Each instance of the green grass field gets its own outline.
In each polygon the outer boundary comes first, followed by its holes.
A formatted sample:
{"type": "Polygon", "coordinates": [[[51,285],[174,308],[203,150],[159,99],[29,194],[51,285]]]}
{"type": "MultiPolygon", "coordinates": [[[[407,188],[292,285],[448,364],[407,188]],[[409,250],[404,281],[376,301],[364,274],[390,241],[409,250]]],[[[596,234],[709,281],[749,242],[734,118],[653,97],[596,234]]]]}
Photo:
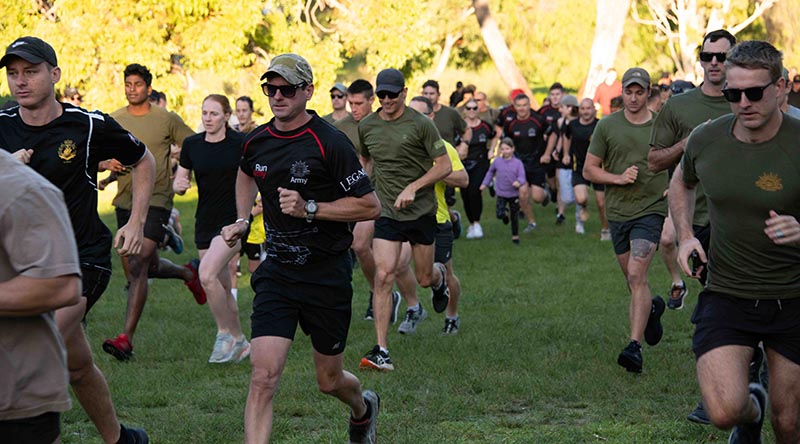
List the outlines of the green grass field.
{"type": "MultiPolygon", "coordinates": [[[[599,222],[594,212],[584,237],[574,233],[574,214],[570,208],[566,225],[555,226],[554,206],[535,209],[540,227],[517,247],[510,242],[510,229],[494,218],[494,202],[486,196],[483,221],[486,237],[481,240],[456,240],[453,264],[463,286],[460,335],[440,338],[443,316],[433,314],[420,325],[416,335],[404,337],[391,330],[388,345],[397,370],[388,373],[358,371],[358,359],[375,344],[373,323],[360,320],[367,303],[367,286],[359,270],[354,271],[354,314],[344,367],[358,375],[364,387],[376,390],[382,399],[378,430],[381,444],[543,443],[727,443],[727,432],[687,422],[685,417],[699,399],[690,344],[692,328],[689,320],[699,286],[691,282],[687,308],[664,313],[665,336],[657,347],[644,347],[644,373],[630,374],[616,364],[616,357],[628,340],[628,293],[609,242],[599,242],[599,222]]],[[[250,375],[248,362],[227,367],[206,363],[214,343],[215,325],[207,306],[198,306],[180,281],[154,281],[135,341],[135,359],[122,364],[100,350],[102,341],[121,332],[126,302],[125,281],[116,258],[114,279],[89,316],[88,333],[98,366],[106,374],[121,422],[147,428],[153,443],[234,443],[243,441],[243,415],[250,375]]],[[[309,339],[298,331],[275,402],[274,443],[346,443],[348,413],[345,406],[316,390],[309,339]]],[[[101,443],[98,434],[76,401],[72,410],[64,415],[63,443],[101,443]]],[[[177,263],[185,263],[196,254],[193,242],[193,196],[178,198],[187,249],[183,255],[163,254],[177,263]]],[[[244,329],[249,332],[249,314],[253,295],[247,273],[239,279],[239,305],[244,329]]],[[[653,292],[664,295],[670,282],[660,258],[655,258],[650,277],[653,292]]],[[[429,291],[419,290],[421,301],[430,309],[429,291]]],[[[116,227],[109,209],[103,213],[109,227],[116,227]]],[[[102,207],[108,208],[110,190],[101,197],[102,207]]],[[[764,436],[771,443],[771,431],[764,436]]]]}

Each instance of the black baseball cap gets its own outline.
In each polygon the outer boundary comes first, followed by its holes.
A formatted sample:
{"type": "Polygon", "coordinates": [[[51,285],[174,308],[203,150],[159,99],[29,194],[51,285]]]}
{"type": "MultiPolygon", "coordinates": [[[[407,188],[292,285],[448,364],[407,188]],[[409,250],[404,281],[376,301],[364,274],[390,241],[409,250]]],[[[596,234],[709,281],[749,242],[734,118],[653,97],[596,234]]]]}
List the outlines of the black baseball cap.
{"type": "Polygon", "coordinates": [[[376,79],[376,86],[375,91],[376,93],[386,91],[392,93],[400,93],[405,87],[404,76],[399,70],[392,68],[381,70],[376,79]]]}
{"type": "Polygon", "coordinates": [[[56,54],[51,45],[39,38],[30,36],[26,36],[17,39],[7,48],[5,54],[0,61],[0,68],[6,67],[11,58],[15,56],[23,59],[30,63],[37,64],[46,62],[53,66],[58,66],[56,54]]]}

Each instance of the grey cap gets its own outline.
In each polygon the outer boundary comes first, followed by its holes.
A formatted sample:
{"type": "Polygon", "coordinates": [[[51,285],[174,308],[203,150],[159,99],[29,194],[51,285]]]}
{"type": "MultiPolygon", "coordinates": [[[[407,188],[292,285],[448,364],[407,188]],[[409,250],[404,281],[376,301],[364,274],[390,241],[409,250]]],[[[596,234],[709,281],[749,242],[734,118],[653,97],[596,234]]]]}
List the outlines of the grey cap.
{"type": "Polygon", "coordinates": [[[376,93],[384,91],[392,93],[400,93],[405,87],[405,83],[403,74],[399,70],[392,68],[381,70],[376,79],[376,86],[375,91],[376,93]]]}
{"type": "Polygon", "coordinates": [[[0,60],[0,68],[5,67],[13,56],[19,57],[30,63],[37,64],[46,62],[53,66],[58,66],[56,54],[51,45],[39,38],[29,36],[19,38],[9,45],[4,56],[0,60]]]}
{"type": "Polygon", "coordinates": [[[342,83],[336,82],[330,90],[329,92],[334,92],[332,91],[337,90],[344,94],[348,93],[347,92],[347,89],[345,85],[342,83]]]}
{"type": "Polygon", "coordinates": [[[261,80],[267,79],[271,73],[284,78],[290,85],[298,85],[302,83],[313,84],[313,74],[310,66],[304,58],[296,54],[290,53],[285,53],[277,56],[273,58],[267,71],[261,76],[261,80]]]}
{"type": "Polygon", "coordinates": [[[634,83],[639,85],[645,89],[649,87],[651,82],[649,74],[645,69],[639,67],[635,67],[627,70],[624,74],[622,80],[622,87],[627,87],[634,83]]]}
{"type": "Polygon", "coordinates": [[[573,95],[567,95],[563,96],[560,101],[561,105],[578,107],[579,105],[577,98],[573,95]]]}

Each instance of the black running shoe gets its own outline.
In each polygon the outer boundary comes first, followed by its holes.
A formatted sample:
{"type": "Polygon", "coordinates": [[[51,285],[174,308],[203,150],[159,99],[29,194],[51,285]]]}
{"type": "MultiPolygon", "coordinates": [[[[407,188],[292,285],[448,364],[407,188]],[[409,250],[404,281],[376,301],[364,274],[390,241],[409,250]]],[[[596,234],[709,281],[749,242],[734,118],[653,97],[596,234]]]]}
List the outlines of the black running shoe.
{"type": "Polygon", "coordinates": [[[451,210],[451,216],[452,228],[454,239],[459,239],[461,235],[462,231],[461,220],[461,216],[459,212],[455,210],[451,210]]]}
{"type": "Polygon", "coordinates": [[[556,225],[560,225],[564,223],[565,221],[565,216],[562,214],[558,213],[556,217],[556,225]]]}
{"type": "Polygon", "coordinates": [[[360,360],[360,369],[371,369],[385,371],[389,371],[394,370],[394,367],[388,353],[382,351],[378,345],[376,345],[360,360]]]}
{"type": "Polygon", "coordinates": [[[544,199],[542,203],[541,202],[542,207],[546,207],[551,201],[551,192],[548,184],[546,183],[545,182],[544,191],[544,199]]]}
{"type": "Polygon", "coordinates": [[[704,425],[708,425],[711,423],[704,408],[702,400],[697,406],[687,417],[688,420],[695,423],[704,425]]]}
{"type": "Polygon", "coordinates": [[[397,317],[400,304],[402,296],[398,291],[394,291],[391,293],[392,303],[390,318],[390,323],[394,325],[397,321],[397,317]]]}
{"type": "Polygon", "coordinates": [[[618,357],[617,363],[629,372],[640,373],[642,372],[643,360],[641,352],[641,345],[635,341],[631,341],[621,352],[618,357]]]}
{"type": "Polygon", "coordinates": [[[120,440],[121,442],[125,442],[129,444],[149,444],[149,438],[147,434],[143,429],[135,428],[127,428],[123,425],[119,425],[121,426],[120,434],[125,436],[125,438],[120,440]]]}
{"type": "Polygon", "coordinates": [[[432,286],[432,302],[433,308],[436,313],[441,313],[446,309],[449,302],[449,291],[446,280],[446,267],[442,264],[437,262],[433,266],[440,270],[442,278],[440,285],[434,289],[432,286]]]}
{"type": "Polygon", "coordinates": [[[365,314],[363,318],[365,320],[372,320],[374,319],[373,312],[373,293],[374,292],[370,291],[369,298],[369,304],[366,310],[365,314]]]}
{"type": "Polygon", "coordinates": [[[751,383],[749,386],[750,395],[759,408],[760,412],[758,420],[752,423],[736,425],[733,429],[729,437],[728,444],[762,444],[761,431],[766,411],[767,403],[767,393],[763,387],[757,383],[751,383]]]}
{"type": "Polygon", "coordinates": [[[660,319],[664,312],[666,305],[664,301],[660,296],[657,296],[652,299],[651,310],[644,334],[646,343],[651,346],[654,346],[658,344],[662,338],[663,334],[663,328],[660,319]]]}
{"type": "Polygon", "coordinates": [[[667,305],[669,309],[674,310],[679,310],[683,308],[684,304],[684,299],[688,293],[686,285],[682,280],[680,285],[673,284],[670,289],[669,300],[667,305]]]}
{"type": "Polygon", "coordinates": [[[380,405],[380,397],[374,391],[366,390],[363,394],[364,401],[367,406],[367,414],[365,418],[357,421],[351,415],[349,423],[349,444],[375,444],[377,441],[377,417],[379,413],[380,405]]]}

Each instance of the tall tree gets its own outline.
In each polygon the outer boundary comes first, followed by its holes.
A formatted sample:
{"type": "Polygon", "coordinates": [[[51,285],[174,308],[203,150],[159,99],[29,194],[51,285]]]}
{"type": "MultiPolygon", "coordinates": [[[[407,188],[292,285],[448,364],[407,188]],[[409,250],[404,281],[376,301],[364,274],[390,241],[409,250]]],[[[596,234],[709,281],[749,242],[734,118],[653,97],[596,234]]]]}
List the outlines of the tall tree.
{"type": "Polygon", "coordinates": [[[613,69],[631,0],[597,0],[596,9],[596,23],[588,73],[580,92],[581,97],[593,97],[597,87],[603,82],[609,69],[613,69]]]}

